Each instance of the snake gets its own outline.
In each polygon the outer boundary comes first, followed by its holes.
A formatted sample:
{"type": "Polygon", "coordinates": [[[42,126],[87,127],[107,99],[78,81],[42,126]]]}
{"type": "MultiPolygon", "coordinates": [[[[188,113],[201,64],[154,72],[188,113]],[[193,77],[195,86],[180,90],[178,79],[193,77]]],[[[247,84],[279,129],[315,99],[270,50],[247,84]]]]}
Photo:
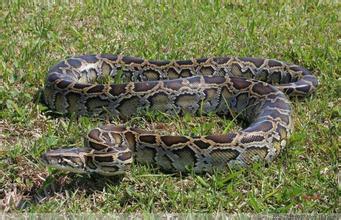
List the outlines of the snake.
{"type": "Polygon", "coordinates": [[[178,115],[190,114],[195,115],[208,115],[213,112],[219,116],[236,118],[246,124],[240,130],[228,133],[193,136],[160,134],[154,131],[149,131],[133,126],[105,124],[93,129],[85,136],[84,147],[61,147],[48,150],[42,154],[41,159],[47,166],[71,172],[109,176],[124,174],[130,170],[132,163],[151,164],[166,172],[183,172],[208,173],[237,166],[247,167],[258,161],[267,163],[272,161],[283,151],[293,130],[292,107],[289,97],[304,97],[314,93],[318,84],[317,78],[306,68],[274,59],[247,57],[217,57],[182,60],[149,60],[141,58],[121,55],[101,54],[71,56],[61,61],[49,69],[43,90],[43,100],[50,110],[66,116],[71,115],[103,118],[104,117],[116,117],[126,120],[137,114],[152,111],[178,115]],[[123,80],[118,82],[103,82],[106,78],[123,80]]]}

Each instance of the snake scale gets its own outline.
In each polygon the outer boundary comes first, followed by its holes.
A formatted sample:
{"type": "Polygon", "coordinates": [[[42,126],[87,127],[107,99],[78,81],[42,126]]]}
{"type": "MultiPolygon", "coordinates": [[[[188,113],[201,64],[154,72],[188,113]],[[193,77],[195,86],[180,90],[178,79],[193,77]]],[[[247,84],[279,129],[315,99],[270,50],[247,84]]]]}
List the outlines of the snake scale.
{"type": "Polygon", "coordinates": [[[58,63],[49,70],[43,92],[43,98],[46,105],[53,111],[65,114],[84,115],[92,117],[117,116],[127,119],[141,111],[154,110],[172,114],[205,114],[213,112],[219,115],[236,117],[248,123],[246,127],[236,132],[193,137],[185,136],[163,135],[133,127],[116,126],[111,124],[95,128],[89,132],[85,140],[85,148],[62,148],[50,150],[42,155],[43,162],[49,166],[78,173],[95,173],[108,176],[121,174],[127,171],[133,161],[156,165],[166,172],[187,172],[192,169],[195,173],[210,172],[216,169],[223,169],[229,166],[246,166],[256,161],[270,162],[282,151],[292,131],[292,109],[288,97],[301,97],[309,95],[316,89],[318,81],[308,70],[300,66],[272,59],[227,57],[220,57],[173,61],[155,61],[120,55],[97,54],[71,57],[58,63]],[[98,83],[100,79],[119,76],[128,82],[118,84],[98,83]]]}

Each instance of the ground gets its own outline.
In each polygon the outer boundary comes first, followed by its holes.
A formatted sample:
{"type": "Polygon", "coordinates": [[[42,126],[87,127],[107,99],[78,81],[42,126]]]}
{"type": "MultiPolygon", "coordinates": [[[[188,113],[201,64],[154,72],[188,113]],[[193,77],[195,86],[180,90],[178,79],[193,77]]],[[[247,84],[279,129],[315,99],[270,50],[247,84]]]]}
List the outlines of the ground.
{"type": "MultiPolygon", "coordinates": [[[[336,1],[299,1],[289,4],[272,1],[266,3],[251,1],[227,1],[193,2],[171,1],[155,3],[148,1],[123,2],[91,1],[57,4],[52,1],[41,1],[37,3],[21,1],[0,4],[0,209],[7,212],[173,212],[284,213],[334,213],[341,212],[339,199],[341,190],[340,176],[341,108],[340,53],[341,49],[340,18],[341,5],[336,1]],[[274,58],[306,67],[319,79],[320,84],[315,94],[303,100],[292,99],[295,129],[284,152],[270,165],[260,163],[244,169],[232,169],[225,172],[202,175],[170,175],[148,166],[134,165],[131,173],[120,179],[114,179],[67,174],[48,169],[40,163],[39,157],[45,150],[59,146],[82,145],[82,136],[93,127],[106,122],[93,118],[74,118],[50,117],[46,112],[46,107],[40,104],[38,95],[49,67],[65,57],[93,53],[123,54],[153,59],[183,59],[226,55],[274,58]]],[[[233,122],[212,116],[195,118],[163,117],[151,113],[144,119],[138,116],[127,123],[136,123],[143,127],[163,129],[174,127],[173,132],[190,135],[195,134],[225,133],[235,126],[233,122]]]]}

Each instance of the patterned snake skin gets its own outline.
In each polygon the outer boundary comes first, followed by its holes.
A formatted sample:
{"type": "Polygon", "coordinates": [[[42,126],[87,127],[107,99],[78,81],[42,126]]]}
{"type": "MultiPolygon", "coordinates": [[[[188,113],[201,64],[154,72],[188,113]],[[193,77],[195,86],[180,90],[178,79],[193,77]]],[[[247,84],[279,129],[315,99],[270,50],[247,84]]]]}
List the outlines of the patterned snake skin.
{"type": "Polygon", "coordinates": [[[182,114],[186,112],[193,114],[214,112],[219,115],[239,117],[249,125],[244,129],[224,135],[217,134],[197,137],[161,135],[136,128],[130,128],[107,125],[91,130],[85,139],[85,148],[69,148],[50,150],[42,155],[42,159],[47,165],[60,169],[83,173],[96,173],[109,176],[123,173],[128,170],[132,161],[154,164],[166,171],[175,172],[186,172],[190,170],[199,173],[222,169],[232,165],[245,166],[259,160],[272,161],[283,149],[292,130],[292,109],[287,96],[305,96],[315,91],[318,81],[306,68],[271,59],[224,57],[178,61],[150,61],[134,57],[107,55],[85,55],[70,58],[57,64],[49,70],[43,94],[45,103],[51,110],[64,114],[86,115],[91,117],[116,116],[127,119],[140,111],[155,110],[172,114],[182,114]],[[106,77],[116,78],[118,75],[128,83],[116,84],[96,83],[106,77]]]}

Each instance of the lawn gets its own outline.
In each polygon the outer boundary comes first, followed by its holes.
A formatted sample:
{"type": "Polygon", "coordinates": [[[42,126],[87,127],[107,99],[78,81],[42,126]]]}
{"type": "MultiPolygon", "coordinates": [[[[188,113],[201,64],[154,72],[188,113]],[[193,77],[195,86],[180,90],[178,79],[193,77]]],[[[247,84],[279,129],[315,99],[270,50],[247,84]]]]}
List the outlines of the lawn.
{"type": "MultiPolygon", "coordinates": [[[[144,1],[125,2],[89,1],[82,3],[52,3],[55,1],[43,1],[35,4],[24,1],[12,1],[0,5],[0,210],[8,212],[111,212],[168,212],[289,213],[340,213],[341,176],[340,169],[341,117],[341,59],[341,27],[340,18],[341,4],[336,1],[299,1],[289,4],[272,1],[261,3],[253,1],[228,1],[224,3],[216,1],[198,3],[177,1],[160,2],[144,1]],[[93,118],[74,118],[50,117],[45,106],[39,103],[39,91],[44,85],[44,81],[48,68],[60,60],[73,55],[94,53],[124,54],[152,59],[182,59],[229,55],[273,58],[304,66],[318,77],[320,84],[315,94],[303,100],[293,99],[295,129],[284,152],[270,165],[259,163],[245,169],[234,169],[203,175],[166,174],[152,167],[135,164],[130,172],[123,178],[103,178],[62,173],[45,167],[38,159],[45,150],[66,145],[80,146],[84,135],[94,126],[108,122],[93,118]]],[[[173,126],[173,133],[205,135],[235,129],[238,124],[215,116],[203,117],[175,117],[146,113],[145,117],[135,117],[126,123],[139,125],[143,128],[163,130],[173,126]]],[[[113,118],[112,123],[124,123],[113,118]]]]}

